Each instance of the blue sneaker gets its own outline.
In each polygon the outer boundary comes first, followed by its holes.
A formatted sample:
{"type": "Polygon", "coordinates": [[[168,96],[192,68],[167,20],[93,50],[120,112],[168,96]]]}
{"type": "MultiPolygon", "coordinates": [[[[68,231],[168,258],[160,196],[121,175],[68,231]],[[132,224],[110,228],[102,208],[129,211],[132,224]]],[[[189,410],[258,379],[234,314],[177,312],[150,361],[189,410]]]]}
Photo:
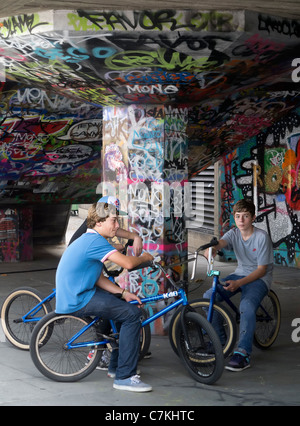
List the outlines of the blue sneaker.
{"type": "Polygon", "coordinates": [[[147,392],[152,391],[152,387],[149,385],[144,383],[140,380],[140,376],[136,375],[133,376],[125,379],[115,379],[114,383],[113,384],[113,388],[121,390],[125,390],[135,392],[147,392]]]}
{"type": "Polygon", "coordinates": [[[241,352],[235,351],[227,366],[225,367],[227,370],[234,371],[241,371],[250,367],[250,360],[249,356],[241,352]]]}

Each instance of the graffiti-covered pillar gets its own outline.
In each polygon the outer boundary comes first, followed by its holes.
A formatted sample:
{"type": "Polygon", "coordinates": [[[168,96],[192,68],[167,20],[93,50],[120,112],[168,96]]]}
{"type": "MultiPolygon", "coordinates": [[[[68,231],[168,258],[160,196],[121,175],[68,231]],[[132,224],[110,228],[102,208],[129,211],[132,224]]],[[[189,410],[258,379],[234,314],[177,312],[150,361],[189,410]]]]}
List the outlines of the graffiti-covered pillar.
{"type": "MultiPolygon", "coordinates": [[[[122,227],[131,230],[136,230],[143,239],[144,249],[154,256],[160,256],[164,265],[168,265],[186,259],[187,253],[187,236],[184,220],[184,191],[187,181],[187,147],[186,128],[188,112],[186,108],[177,108],[159,105],[143,106],[134,106],[122,107],[104,107],[103,118],[103,195],[116,195],[120,200],[122,209],[126,211],[127,215],[122,221],[122,227]]],[[[143,297],[156,295],[173,289],[165,278],[158,272],[147,275],[151,272],[147,269],[124,274],[118,284],[143,297]]],[[[165,317],[151,325],[154,334],[163,334],[167,329],[169,319],[165,317]]],[[[186,265],[174,267],[168,271],[176,282],[186,277],[186,265]]],[[[150,314],[162,308],[161,304],[146,305],[150,314]]]]}
{"type": "Polygon", "coordinates": [[[3,206],[0,210],[0,262],[7,262],[30,261],[33,259],[32,221],[33,215],[32,208],[27,206],[17,208],[15,207],[3,206]]]}

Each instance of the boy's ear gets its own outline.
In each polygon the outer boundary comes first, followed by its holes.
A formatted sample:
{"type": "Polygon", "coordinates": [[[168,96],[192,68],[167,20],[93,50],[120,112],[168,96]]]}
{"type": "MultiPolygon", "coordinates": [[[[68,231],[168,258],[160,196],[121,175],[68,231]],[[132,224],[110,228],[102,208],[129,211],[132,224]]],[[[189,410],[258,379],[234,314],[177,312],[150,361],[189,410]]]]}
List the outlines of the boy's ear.
{"type": "Polygon", "coordinates": [[[256,217],[255,213],[254,216],[252,218],[252,222],[254,222],[256,218],[256,217]]]}

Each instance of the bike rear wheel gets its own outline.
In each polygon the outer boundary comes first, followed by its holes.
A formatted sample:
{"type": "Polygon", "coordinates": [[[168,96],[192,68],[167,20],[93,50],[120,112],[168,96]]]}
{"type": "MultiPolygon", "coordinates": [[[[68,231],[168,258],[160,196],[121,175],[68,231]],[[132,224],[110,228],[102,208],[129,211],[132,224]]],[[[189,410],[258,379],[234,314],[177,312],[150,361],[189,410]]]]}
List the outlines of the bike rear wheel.
{"type": "Polygon", "coordinates": [[[263,300],[260,305],[256,313],[256,328],[253,342],[255,346],[261,349],[266,349],[270,347],[275,341],[278,335],[280,327],[281,321],[281,310],[280,303],[277,296],[274,291],[270,290],[267,296],[263,300]]]}
{"type": "Polygon", "coordinates": [[[199,314],[194,312],[185,312],[182,320],[178,321],[176,328],[176,342],[179,355],[185,367],[191,376],[197,381],[204,384],[214,384],[221,376],[224,369],[224,360],[222,347],[219,339],[211,324],[203,317],[199,314]]]}
{"type": "Polygon", "coordinates": [[[37,323],[39,318],[40,318],[52,311],[51,304],[47,301],[43,303],[38,311],[34,312],[31,316],[27,318],[28,322],[23,321],[23,317],[29,312],[45,298],[40,292],[33,288],[29,287],[22,287],[15,290],[9,294],[3,303],[1,310],[1,322],[4,333],[9,342],[20,349],[25,350],[29,350],[30,341],[33,330],[37,323]]]}
{"type": "MultiPolygon", "coordinates": [[[[66,344],[70,338],[80,331],[84,326],[88,325],[88,320],[67,314],[63,315],[52,312],[39,321],[33,332],[30,347],[30,352],[33,363],[42,374],[50,379],[61,382],[74,382],[82,379],[92,373],[98,364],[102,354],[102,350],[91,350],[96,348],[90,345],[72,349],[67,349],[66,344]]],[[[98,341],[96,327],[92,326],[76,339],[75,343],[86,342],[92,343],[98,341]]]]}

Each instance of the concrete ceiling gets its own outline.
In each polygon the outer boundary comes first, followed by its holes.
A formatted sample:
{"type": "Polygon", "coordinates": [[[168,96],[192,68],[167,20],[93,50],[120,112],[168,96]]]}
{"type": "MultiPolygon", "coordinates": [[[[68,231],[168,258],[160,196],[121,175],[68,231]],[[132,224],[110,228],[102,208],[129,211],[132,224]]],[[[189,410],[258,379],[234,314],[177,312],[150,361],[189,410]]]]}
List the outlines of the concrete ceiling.
{"type": "MultiPolygon", "coordinates": [[[[126,2],[126,10],[121,10],[121,2],[108,3],[89,2],[47,1],[37,2],[3,1],[0,8],[0,51],[5,78],[2,87],[2,133],[0,142],[2,161],[0,186],[3,203],[12,198],[15,186],[27,181],[24,176],[47,173],[50,155],[42,157],[36,147],[38,142],[43,144],[43,152],[50,146],[49,141],[45,142],[45,135],[63,130],[67,124],[65,103],[63,109],[65,122],[57,109],[51,109],[51,98],[57,96],[88,107],[87,117],[99,120],[101,108],[106,106],[170,104],[190,108],[190,120],[187,130],[189,138],[189,172],[190,176],[273,124],[300,106],[300,86],[295,58],[300,57],[300,1],[231,2],[184,2],[184,11],[179,9],[183,5],[178,1],[164,1],[164,11],[156,9],[159,2],[126,2]],[[48,107],[46,122],[36,122],[33,114],[45,109],[43,105],[21,102],[29,92],[34,93],[34,88],[47,94],[48,107]],[[20,135],[27,131],[32,135],[40,135],[34,147],[29,144],[20,147],[20,135]],[[16,151],[29,150],[29,164],[21,163],[16,151]],[[61,119],[53,123],[50,118],[55,115],[61,119]]],[[[69,172],[67,167],[61,174],[69,172]]],[[[55,153],[65,155],[65,151],[55,153]]]]}
{"type": "Polygon", "coordinates": [[[208,10],[250,10],[293,19],[300,19],[300,4],[299,0],[216,0],[212,1],[206,0],[197,1],[191,0],[166,0],[162,3],[157,0],[128,0],[125,2],[122,0],[116,0],[112,1],[108,0],[94,1],[72,0],[74,1],[62,0],[24,0],[3,0],[0,5],[0,17],[4,17],[27,13],[31,13],[51,9],[55,10],[64,9],[76,10],[74,9],[95,10],[141,10],[146,9],[151,10],[162,9],[186,9],[207,11],[208,10]]]}

